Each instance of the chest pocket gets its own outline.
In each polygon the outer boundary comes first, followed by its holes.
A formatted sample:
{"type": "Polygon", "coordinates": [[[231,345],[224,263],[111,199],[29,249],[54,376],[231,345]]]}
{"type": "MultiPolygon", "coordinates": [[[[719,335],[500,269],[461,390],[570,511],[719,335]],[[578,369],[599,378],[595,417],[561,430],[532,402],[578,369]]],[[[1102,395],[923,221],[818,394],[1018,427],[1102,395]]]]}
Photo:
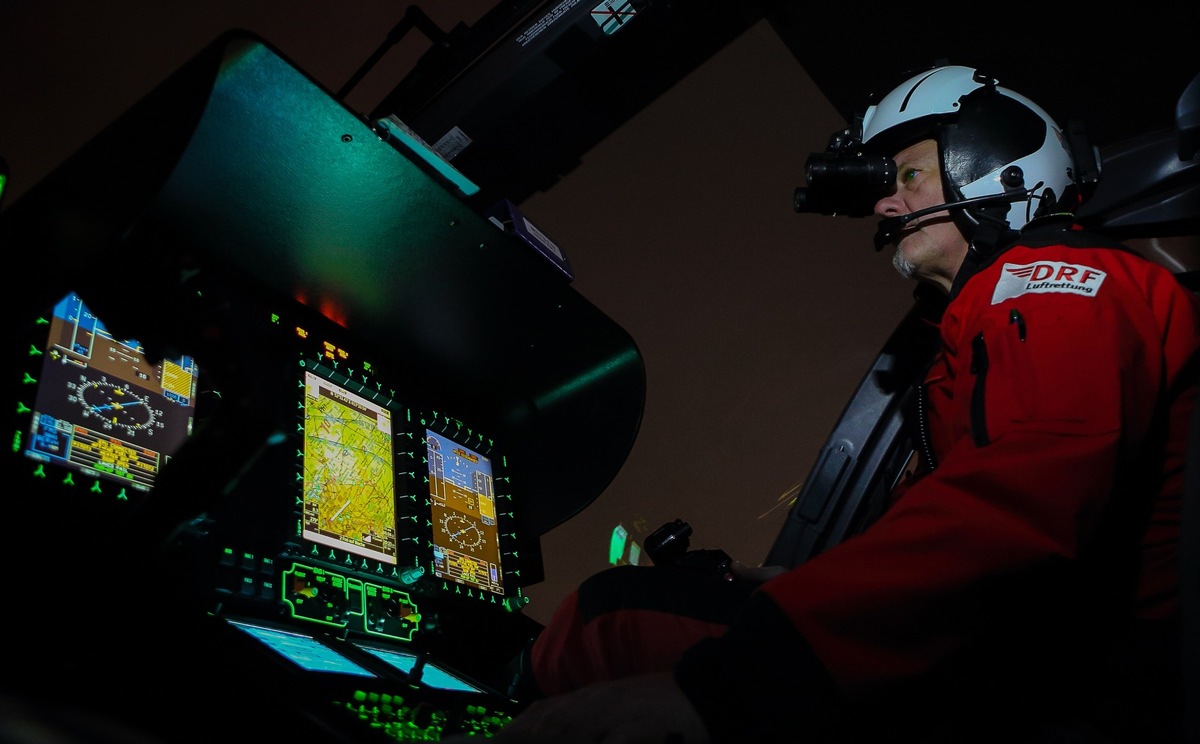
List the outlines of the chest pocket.
{"type": "MultiPolygon", "coordinates": [[[[1011,308],[1002,322],[993,322],[972,338],[969,370],[973,379],[970,397],[970,432],[975,445],[984,446],[1009,430],[1020,429],[1069,434],[1088,434],[1117,427],[1120,423],[1108,414],[1120,405],[1119,365],[1113,357],[1115,345],[1103,332],[1079,334],[1080,323],[1069,322],[1051,307],[1039,306],[1035,315],[1011,308]]],[[[1091,328],[1105,327],[1097,321],[1091,328]]]]}

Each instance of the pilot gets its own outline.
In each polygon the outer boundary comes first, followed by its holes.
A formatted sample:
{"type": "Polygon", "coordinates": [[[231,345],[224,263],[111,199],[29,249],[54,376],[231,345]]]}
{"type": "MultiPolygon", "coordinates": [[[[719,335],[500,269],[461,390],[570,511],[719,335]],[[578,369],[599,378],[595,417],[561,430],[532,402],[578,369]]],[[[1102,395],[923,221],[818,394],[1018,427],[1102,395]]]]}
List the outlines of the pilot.
{"type": "Polygon", "coordinates": [[[1183,716],[1179,644],[1179,544],[1186,444],[1200,352],[1200,303],[1169,270],[1111,239],[1082,229],[1073,216],[1085,194],[1064,131],[1039,105],[976,69],[946,64],[922,71],[871,104],[817,157],[796,209],[881,218],[876,247],[893,245],[896,269],[941,296],[939,351],[915,381],[920,412],[910,423],[920,459],[914,473],[895,488],[882,514],[868,528],[796,566],[732,566],[733,581],[678,566],[620,566],[591,577],[562,603],[526,658],[538,696],[495,740],[527,742],[661,742],[893,741],[954,742],[1180,742],[1183,716]],[[886,173],[886,179],[845,180],[861,171],[886,173]]]}

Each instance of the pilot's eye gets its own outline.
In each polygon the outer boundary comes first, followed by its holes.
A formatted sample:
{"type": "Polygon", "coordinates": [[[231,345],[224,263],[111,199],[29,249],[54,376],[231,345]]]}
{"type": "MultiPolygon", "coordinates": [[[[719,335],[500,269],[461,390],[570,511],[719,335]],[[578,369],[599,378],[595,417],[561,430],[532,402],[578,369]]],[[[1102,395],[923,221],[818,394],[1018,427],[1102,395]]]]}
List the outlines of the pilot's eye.
{"type": "Polygon", "coordinates": [[[904,168],[901,172],[901,183],[907,183],[913,181],[920,172],[920,169],[910,167],[908,168],[904,168]]]}

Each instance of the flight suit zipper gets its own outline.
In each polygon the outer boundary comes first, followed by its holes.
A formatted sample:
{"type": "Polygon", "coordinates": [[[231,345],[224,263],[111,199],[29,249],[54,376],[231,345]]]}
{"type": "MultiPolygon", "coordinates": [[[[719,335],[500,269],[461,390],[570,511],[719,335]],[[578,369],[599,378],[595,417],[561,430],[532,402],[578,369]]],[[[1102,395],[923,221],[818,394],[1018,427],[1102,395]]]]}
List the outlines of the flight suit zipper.
{"type": "Polygon", "coordinates": [[[933,451],[929,429],[928,408],[928,383],[923,381],[916,386],[916,417],[918,425],[918,438],[921,457],[927,472],[931,472],[937,468],[937,461],[933,451]]]}

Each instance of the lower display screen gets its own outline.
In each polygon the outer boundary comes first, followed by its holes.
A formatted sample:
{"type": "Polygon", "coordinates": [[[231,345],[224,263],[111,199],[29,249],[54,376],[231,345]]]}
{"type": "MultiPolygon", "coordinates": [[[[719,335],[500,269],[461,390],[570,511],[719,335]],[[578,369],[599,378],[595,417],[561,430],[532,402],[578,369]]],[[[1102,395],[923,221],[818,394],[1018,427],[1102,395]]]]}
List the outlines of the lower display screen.
{"type": "MultiPolygon", "coordinates": [[[[479,688],[448,672],[432,662],[427,661],[422,664],[420,682],[428,686],[442,689],[475,692],[482,692],[479,688]]],[[[380,659],[403,673],[408,674],[417,666],[419,660],[416,655],[391,649],[381,648],[363,645],[358,645],[360,649],[380,659]]]]}
{"type": "Polygon", "coordinates": [[[377,676],[372,672],[320,642],[310,635],[288,631],[251,623],[229,620],[230,624],[257,639],[277,653],[304,670],[311,671],[341,673],[369,677],[377,676]]]}

